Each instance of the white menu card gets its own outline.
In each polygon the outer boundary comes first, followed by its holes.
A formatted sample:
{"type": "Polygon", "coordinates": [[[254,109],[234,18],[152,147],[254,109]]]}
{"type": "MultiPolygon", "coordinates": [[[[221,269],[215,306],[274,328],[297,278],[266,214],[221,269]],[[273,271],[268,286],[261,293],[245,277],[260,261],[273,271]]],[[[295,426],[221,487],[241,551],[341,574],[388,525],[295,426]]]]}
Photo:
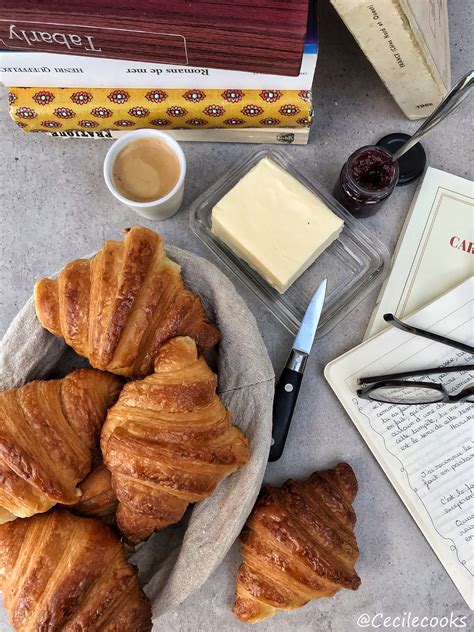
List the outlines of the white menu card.
{"type": "MultiPolygon", "coordinates": [[[[358,378],[414,370],[474,363],[474,356],[442,344],[399,330],[392,326],[327,365],[325,376],[351,418],[470,608],[474,608],[474,403],[439,403],[423,405],[397,405],[373,402],[358,398],[356,394],[358,378]]],[[[472,277],[405,320],[411,324],[471,345],[474,341],[474,277],[472,277]]],[[[474,371],[416,377],[418,381],[442,383],[450,394],[474,383],[474,371]]]]}
{"type": "Polygon", "coordinates": [[[400,318],[412,313],[471,276],[474,272],[474,183],[464,178],[428,167],[414,197],[395,250],[391,273],[381,288],[364,340],[387,328],[382,315],[387,311],[391,311],[400,318]]]}

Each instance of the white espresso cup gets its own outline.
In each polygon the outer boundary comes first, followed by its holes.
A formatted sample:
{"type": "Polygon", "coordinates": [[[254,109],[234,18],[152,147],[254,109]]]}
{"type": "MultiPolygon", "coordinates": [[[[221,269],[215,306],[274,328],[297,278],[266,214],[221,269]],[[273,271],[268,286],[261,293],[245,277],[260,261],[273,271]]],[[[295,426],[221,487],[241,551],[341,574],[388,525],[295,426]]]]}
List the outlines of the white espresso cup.
{"type": "Polygon", "coordinates": [[[117,200],[130,207],[143,217],[153,220],[164,220],[174,215],[179,209],[182,203],[186,170],[186,161],[184,153],[179,143],[165,133],[157,130],[143,129],[129,132],[115,141],[106,154],[104,162],[104,177],[107,187],[117,200]],[[153,138],[158,139],[167,145],[174,152],[179,164],[179,177],[173,188],[164,196],[158,199],[145,202],[135,201],[126,197],[119,192],[114,184],[113,173],[114,162],[119,153],[130,143],[142,138],[153,138]]]}

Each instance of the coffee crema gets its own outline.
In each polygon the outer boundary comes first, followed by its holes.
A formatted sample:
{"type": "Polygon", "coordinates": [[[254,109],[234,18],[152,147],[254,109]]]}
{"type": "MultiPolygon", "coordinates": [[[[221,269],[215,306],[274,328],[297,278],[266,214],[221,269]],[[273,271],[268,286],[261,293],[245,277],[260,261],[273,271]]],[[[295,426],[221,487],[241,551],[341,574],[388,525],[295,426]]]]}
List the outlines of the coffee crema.
{"type": "Polygon", "coordinates": [[[150,202],[159,200],[168,194],[177,184],[180,174],[180,166],[178,158],[172,148],[168,146],[166,142],[156,138],[145,137],[130,142],[119,152],[114,161],[112,171],[112,177],[114,185],[119,193],[129,200],[137,202],[150,202]]]}

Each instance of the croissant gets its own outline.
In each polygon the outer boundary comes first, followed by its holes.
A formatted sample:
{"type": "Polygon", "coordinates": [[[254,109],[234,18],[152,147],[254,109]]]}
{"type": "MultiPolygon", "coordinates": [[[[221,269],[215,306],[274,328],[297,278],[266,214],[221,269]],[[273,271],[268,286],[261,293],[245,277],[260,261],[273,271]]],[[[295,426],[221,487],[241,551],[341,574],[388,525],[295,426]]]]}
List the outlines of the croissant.
{"type": "Polygon", "coordinates": [[[351,466],[341,462],[334,469],[313,473],[307,481],[287,481],[281,488],[267,487],[263,489],[241,535],[241,545],[243,560],[237,575],[237,597],[232,610],[238,619],[253,623],[272,616],[278,611],[299,608],[312,599],[332,596],[341,588],[356,590],[360,584],[360,579],[353,568],[359,553],[353,530],[357,519],[351,505],[357,492],[357,482],[351,466]]]}
{"type": "Polygon", "coordinates": [[[139,586],[136,568],[125,561],[123,547],[110,529],[98,521],[74,516],[66,510],[57,509],[25,520],[19,519],[0,526],[0,587],[12,625],[19,632],[74,632],[78,631],[147,632],[152,629],[150,602],[139,586]]]}
{"type": "Polygon", "coordinates": [[[135,227],[129,231],[122,242],[106,241],[102,249],[90,260],[79,259],[71,262],[62,269],[57,280],[43,279],[36,283],[34,291],[36,314],[43,327],[56,336],[63,336],[67,344],[79,354],[86,357],[93,367],[126,376],[144,376],[152,373],[155,356],[162,343],[175,336],[186,335],[194,338],[201,352],[205,353],[220,340],[219,330],[209,322],[199,297],[185,288],[180,272],[180,267],[166,256],[160,236],[147,228],[135,227]]]}
{"type": "Polygon", "coordinates": [[[111,525],[115,524],[115,517],[118,501],[112,486],[110,472],[103,463],[99,463],[87,476],[81,483],[79,487],[81,494],[80,500],[68,508],[75,513],[88,517],[96,518],[101,520],[105,523],[111,525]]]}
{"type": "Polygon", "coordinates": [[[144,379],[127,383],[116,404],[109,411],[101,436],[101,446],[104,462],[112,474],[112,483],[118,498],[117,524],[128,540],[135,544],[148,538],[152,533],[180,520],[189,504],[197,502],[211,495],[220,481],[247,462],[249,454],[248,442],[242,432],[231,423],[229,412],[215,392],[217,379],[202,357],[198,357],[196,345],[190,337],[181,337],[170,340],[162,346],[155,363],[155,372],[144,379]]]}
{"type": "Polygon", "coordinates": [[[0,524],[16,517],[26,517],[49,510],[55,503],[73,504],[81,494],[76,485],[90,472],[93,452],[98,447],[100,431],[108,408],[116,401],[122,381],[116,376],[91,369],[82,369],[73,372],[63,379],[46,381],[33,381],[19,388],[14,388],[0,393],[0,524]]]}

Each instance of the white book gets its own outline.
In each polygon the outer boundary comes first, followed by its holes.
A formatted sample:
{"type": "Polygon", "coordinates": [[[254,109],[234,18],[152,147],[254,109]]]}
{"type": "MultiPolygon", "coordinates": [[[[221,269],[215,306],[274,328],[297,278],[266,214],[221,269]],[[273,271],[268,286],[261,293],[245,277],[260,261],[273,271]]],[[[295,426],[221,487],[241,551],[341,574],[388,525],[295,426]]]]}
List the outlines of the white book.
{"type": "Polygon", "coordinates": [[[408,118],[415,119],[429,116],[440,102],[450,87],[450,55],[448,17],[448,0],[372,0],[365,2],[358,0],[330,0],[401,109],[408,118]]]}
{"type": "MultiPolygon", "coordinates": [[[[474,356],[461,351],[391,327],[328,364],[325,370],[326,378],[365,441],[470,608],[474,608],[473,578],[474,574],[474,484],[472,480],[474,457],[474,403],[442,403],[404,406],[366,401],[356,396],[358,378],[415,370],[473,363],[474,356]]],[[[472,277],[406,319],[410,324],[470,345],[474,344],[474,278],[472,277]]],[[[474,382],[474,371],[417,377],[418,381],[441,382],[450,394],[474,382]]]]}
{"type": "Polygon", "coordinates": [[[186,66],[149,63],[102,58],[34,52],[16,52],[0,51],[0,83],[10,87],[45,87],[92,88],[96,87],[133,88],[149,88],[242,89],[311,90],[318,56],[316,44],[306,44],[299,75],[294,77],[248,72],[186,66]]]}
{"type": "MultiPolygon", "coordinates": [[[[310,128],[255,128],[229,129],[218,128],[205,130],[193,129],[161,130],[179,142],[211,142],[263,144],[305,145],[308,143],[310,128]]],[[[62,139],[77,138],[114,139],[119,138],[128,132],[124,130],[103,130],[99,131],[87,130],[69,130],[57,132],[48,132],[49,136],[62,139]]]]}
{"type": "Polygon", "coordinates": [[[474,273],[474,186],[472,181],[429,167],[415,195],[400,235],[393,259],[391,272],[381,289],[365,335],[365,340],[387,327],[382,314],[390,312],[401,318],[414,311],[455,286],[474,273]]]}

